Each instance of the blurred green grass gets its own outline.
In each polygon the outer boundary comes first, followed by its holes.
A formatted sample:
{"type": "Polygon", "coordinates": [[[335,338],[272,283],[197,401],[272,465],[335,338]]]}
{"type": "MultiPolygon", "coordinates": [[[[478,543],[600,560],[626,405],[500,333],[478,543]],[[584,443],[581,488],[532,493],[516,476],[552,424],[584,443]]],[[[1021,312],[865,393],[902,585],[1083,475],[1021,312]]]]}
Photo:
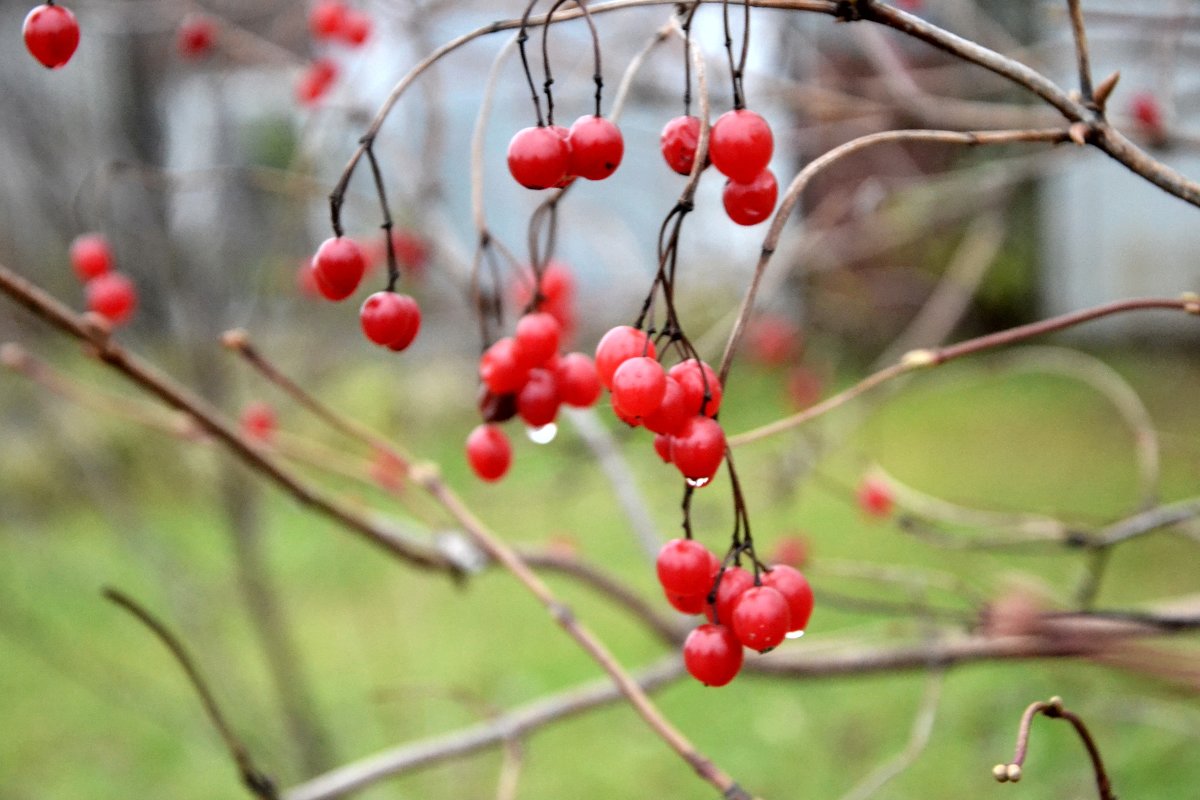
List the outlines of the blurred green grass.
{"type": "MultiPolygon", "coordinates": [[[[0,529],[0,799],[242,797],[236,776],[176,666],[148,633],[99,597],[102,585],[120,586],[163,616],[186,641],[260,763],[287,784],[300,779],[260,651],[238,595],[231,546],[212,486],[217,471],[242,469],[198,447],[186,452],[168,438],[85,414],[21,386],[4,388],[4,403],[28,416],[8,446],[0,496],[11,510],[0,529]]],[[[914,487],[969,506],[1045,512],[1092,523],[1130,512],[1138,501],[1131,437],[1105,399],[1077,383],[1051,376],[995,374],[967,363],[912,380],[901,392],[844,408],[803,436],[783,436],[738,452],[760,548],[798,529],[808,537],[815,557],[950,571],[990,597],[1018,578],[1066,604],[1084,571],[1081,555],[979,554],[939,550],[860,516],[843,491],[873,461],[914,487]],[[822,480],[794,485],[796,449],[808,436],[835,443],[819,464],[822,480]]],[[[264,488],[263,539],[271,574],[290,619],[321,719],[343,761],[479,720],[453,693],[500,710],[597,677],[598,671],[511,578],[493,571],[460,587],[396,564],[264,488]]],[[[1063,724],[1038,721],[1024,781],[1019,788],[995,784],[989,768],[1009,758],[1020,712],[1028,702],[1058,693],[1092,725],[1122,797],[1181,797],[1200,783],[1200,762],[1190,756],[1200,731],[1197,695],[1089,664],[1046,662],[966,666],[949,672],[930,746],[878,798],[1089,797],[1093,791],[1083,750],[1063,724]]],[[[837,798],[904,746],[927,679],[914,674],[780,681],[746,675],[720,691],[681,681],[658,695],[664,710],[704,751],[752,790],[768,798],[837,798]]],[[[321,392],[444,465],[447,479],[504,538],[527,545],[567,536],[582,553],[654,598],[655,582],[596,468],[569,429],[549,448],[520,442],[514,471],[500,486],[482,486],[467,477],[458,449],[470,422],[469,389],[451,370],[398,384],[394,374],[373,367],[328,379],[321,392]]],[[[712,797],[713,793],[624,707],[617,706],[545,729],[529,738],[520,786],[521,798],[712,797]]],[[[1200,488],[1200,368],[1181,356],[1115,353],[1109,359],[1141,393],[1164,437],[1163,498],[1194,496],[1200,488]]],[[[1101,589],[1100,605],[1117,608],[1197,590],[1199,544],[1161,533],[1120,547],[1101,589]]],[[[393,780],[359,795],[370,798],[491,797],[501,758],[494,751],[393,780]]],[[[666,650],[627,617],[568,581],[550,581],[630,668],[653,661],[666,650]]],[[[787,412],[781,375],[739,366],[723,416],[728,431],[739,431],[787,412]]],[[[679,485],[639,432],[615,431],[665,536],[676,530],[679,485]]],[[[806,638],[786,647],[819,649],[828,636],[859,634],[866,640],[916,633],[920,620],[873,617],[820,604],[806,638]]],[[[698,535],[716,548],[729,527],[727,480],[697,495],[698,535]]],[[[400,508],[372,490],[335,481],[332,485],[404,516],[400,508]]],[[[319,433],[297,410],[283,409],[284,427],[319,433]]],[[[887,598],[889,590],[841,582],[836,588],[887,598]]]]}

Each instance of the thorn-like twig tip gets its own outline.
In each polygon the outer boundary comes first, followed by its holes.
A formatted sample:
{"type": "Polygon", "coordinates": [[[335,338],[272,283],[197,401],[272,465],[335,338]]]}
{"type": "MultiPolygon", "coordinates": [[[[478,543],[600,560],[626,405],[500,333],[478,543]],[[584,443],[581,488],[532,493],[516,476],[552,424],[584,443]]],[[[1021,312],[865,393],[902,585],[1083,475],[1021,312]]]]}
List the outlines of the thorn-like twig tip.
{"type": "Polygon", "coordinates": [[[238,328],[227,331],[221,335],[221,342],[224,347],[231,350],[241,350],[245,348],[249,341],[249,337],[248,332],[244,329],[238,328]]]}
{"type": "Polygon", "coordinates": [[[1181,296],[1181,300],[1185,303],[1184,310],[1189,313],[1196,315],[1200,315],[1200,294],[1193,292],[1184,292],[1181,296]]]}
{"type": "Polygon", "coordinates": [[[1080,121],[1072,124],[1068,129],[1068,133],[1072,141],[1079,146],[1085,146],[1087,142],[1087,137],[1090,129],[1088,123],[1080,121]]]}
{"type": "Polygon", "coordinates": [[[1094,92],[1094,100],[1098,108],[1103,111],[1112,92],[1119,82],[1121,76],[1119,71],[1115,71],[1099,83],[1094,92]]]}

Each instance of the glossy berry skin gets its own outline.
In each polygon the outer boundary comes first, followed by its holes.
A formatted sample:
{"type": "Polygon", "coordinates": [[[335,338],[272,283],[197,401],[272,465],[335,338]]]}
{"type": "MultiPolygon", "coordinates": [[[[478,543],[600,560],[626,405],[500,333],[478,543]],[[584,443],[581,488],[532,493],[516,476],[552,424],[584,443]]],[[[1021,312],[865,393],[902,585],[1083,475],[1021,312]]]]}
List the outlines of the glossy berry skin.
{"type": "Polygon", "coordinates": [[[680,538],[669,540],[660,550],[656,559],[656,571],[660,583],[667,593],[686,596],[707,594],[711,588],[716,572],[714,565],[715,558],[705,546],[695,540],[680,538]]]}
{"type": "Polygon", "coordinates": [[[570,150],[566,142],[549,127],[526,127],[514,135],[509,145],[507,159],[510,172],[517,182],[527,188],[537,190],[554,187],[568,175],[568,165],[570,150]]]}
{"type": "Polygon", "coordinates": [[[706,608],[705,612],[710,621],[730,624],[736,604],[744,592],[754,586],[754,579],[751,573],[738,566],[732,566],[725,570],[720,576],[716,599],[715,610],[711,604],[706,608]]]}
{"type": "Polygon", "coordinates": [[[496,394],[516,393],[524,385],[529,375],[529,368],[522,363],[516,353],[515,342],[511,337],[505,337],[495,342],[485,351],[480,360],[479,371],[481,379],[490,391],[496,394]]]}
{"type": "Polygon", "coordinates": [[[517,405],[518,413],[528,426],[537,428],[548,424],[555,420],[561,402],[556,380],[553,371],[537,368],[530,371],[527,381],[517,394],[517,405]]]}
{"type": "Polygon", "coordinates": [[[749,183],[768,167],[773,151],[773,137],[770,127],[760,115],[745,109],[726,112],[712,126],[710,137],[709,157],[716,168],[733,181],[740,183],[749,183]]]}
{"type": "Polygon", "coordinates": [[[690,414],[702,414],[713,418],[719,411],[723,395],[722,388],[715,372],[706,362],[690,359],[673,366],[667,373],[678,381],[685,394],[685,402],[690,414]],[[708,397],[706,402],[706,389],[708,397]]]}
{"type": "Polygon", "coordinates": [[[313,37],[319,40],[327,40],[339,36],[344,27],[347,14],[349,10],[340,0],[319,0],[313,6],[309,14],[308,21],[310,31],[313,37]]]}
{"type": "Polygon", "coordinates": [[[857,500],[862,511],[871,517],[884,518],[891,514],[894,506],[894,498],[890,487],[883,481],[877,478],[869,477],[863,480],[857,491],[857,500]]]}
{"type": "Polygon", "coordinates": [[[373,293],[364,302],[360,310],[360,323],[366,337],[376,344],[398,351],[405,349],[412,343],[418,333],[421,321],[420,307],[411,296],[386,291],[373,293]]]}
{"type": "Polygon", "coordinates": [[[614,373],[621,364],[632,358],[645,356],[651,358],[656,358],[656,348],[645,333],[629,326],[619,326],[609,330],[601,339],[597,346],[595,362],[600,383],[607,388],[611,388],[614,373]]]}
{"type": "Polygon", "coordinates": [[[719,423],[707,417],[694,416],[687,421],[677,434],[672,437],[671,447],[673,461],[684,477],[694,480],[709,479],[717,472],[724,458],[726,442],[725,435],[719,423]]]}
{"type": "Polygon", "coordinates": [[[81,281],[86,283],[92,279],[111,271],[113,260],[112,252],[108,240],[101,234],[95,233],[81,235],[74,240],[70,247],[69,256],[72,267],[76,275],[81,281]]]}
{"type": "Polygon", "coordinates": [[[212,52],[216,41],[217,33],[216,23],[209,17],[202,14],[189,14],[181,23],[176,35],[176,48],[182,58],[194,60],[204,58],[212,52]]]}
{"type": "Polygon", "coordinates": [[[570,152],[571,146],[569,129],[560,125],[549,125],[548,128],[553,132],[567,145],[568,151],[568,162],[567,171],[563,178],[555,184],[552,188],[559,189],[565,188],[573,183],[577,177],[572,171],[571,153],[570,152]]]}
{"type": "Polygon", "coordinates": [[[523,315],[517,323],[514,339],[517,358],[524,364],[530,367],[540,366],[550,361],[557,354],[562,327],[551,314],[540,312],[523,315]]]}
{"type": "Polygon", "coordinates": [[[800,571],[788,565],[776,564],[762,576],[763,584],[778,591],[786,601],[789,609],[789,624],[787,632],[802,631],[806,628],[814,607],[814,598],[812,589],[809,583],[800,571]]]}
{"type": "Polygon", "coordinates": [[[317,285],[323,296],[330,300],[337,301],[343,300],[353,294],[361,281],[366,268],[365,256],[360,246],[351,239],[343,237],[329,238],[319,246],[313,260],[313,270],[317,285]]]}
{"type": "Polygon", "coordinates": [[[302,73],[296,85],[296,95],[299,102],[304,105],[311,106],[315,104],[327,94],[337,77],[338,71],[336,63],[326,58],[320,58],[311,63],[302,73]]]}
{"type": "Polygon", "coordinates": [[[653,444],[655,451],[663,462],[669,464],[673,463],[671,448],[671,436],[663,434],[657,434],[654,439],[653,444]]]}
{"type": "Polygon", "coordinates": [[[671,435],[677,433],[687,421],[695,412],[687,408],[687,399],[685,391],[675,378],[666,376],[662,401],[656,409],[643,417],[643,424],[648,430],[661,435],[671,435]]]}
{"type": "Polygon", "coordinates": [[[29,12],[25,19],[23,27],[23,35],[26,46],[31,55],[44,66],[50,69],[57,69],[68,63],[78,46],[80,39],[80,32],[77,20],[70,10],[60,5],[43,4],[36,7],[29,12]]]}
{"type": "Polygon", "coordinates": [[[775,208],[778,195],[778,185],[774,175],[769,169],[765,169],[749,183],[742,183],[731,181],[727,182],[723,191],[723,204],[729,218],[739,225],[746,226],[758,225],[770,218],[775,208]]]}
{"type": "Polygon", "coordinates": [[[243,435],[256,441],[268,443],[272,440],[278,427],[278,423],[275,411],[271,405],[262,401],[255,401],[248,404],[243,410],[240,420],[240,424],[243,435]]]}
{"type": "Polygon", "coordinates": [[[507,437],[501,429],[492,424],[482,424],[473,429],[466,440],[466,451],[469,464],[478,477],[487,482],[493,482],[502,478],[511,465],[512,457],[511,445],[507,437]]]}
{"type": "Polygon", "coordinates": [[[137,295],[135,285],[122,273],[110,272],[91,279],[85,286],[86,303],[89,310],[102,316],[113,325],[121,325],[129,320],[137,307],[137,295]]]}
{"type": "Polygon", "coordinates": [[[641,427],[642,421],[640,416],[627,413],[615,402],[615,395],[610,395],[610,405],[613,412],[616,417],[629,426],[634,428],[641,427]]]}
{"type": "Polygon", "coordinates": [[[689,176],[693,167],[701,130],[701,121],[695,116],[680,116],[671,120],[664,126],[660,138],[660,146],[663,157],[669,167],[678,174],[689,176]]]}
{"type": "Polygon", "coordinates": [[[686,639],[683,648],[683,653],[686,669],[694,678],[707,686],[718,687],[728,684],[737,675],[742,665],[744,656],[742,646],[731,629],[724,625],[704,624],[693,630],[686,639]]]}
{"type": "Polygon", "coordinates": [[[627,416],[643,417],[658,409],[662,402],[666,389],[666,375],[660,364],[653,358],[639,356],[625,361],[614,372],[612,385],[613,401],[627,416]]]}
{"type": "Polygon", "coordinates": [[[743,592],[734,605],[731,622],[735,635],[746,646],[760,652],[766,652],[778,646],[790,629],[790,613],[788,603],[780,592],[768,586],[753,586],[743,592]]]}
{"type": "Polygon", "coordinates": [[[589,407],[595,404],[602,390],[594,363],[591,358],[582,353],[571,353],[561,357],[556,367],[556,374],[560,397],[563,403],[576,407],[589,407]]]}
{"type": "Polygon", "coordinates": [[[692,615],[697,615],[703,613],[706,602],[706,594],[690,595],[679,595],[670,593],[664,591],[664,595],[672,607],[683,614],[692,615]]]}
{"type": "Polygon", "coordinates": [[[600,116],[586,115],[576,120],[571,126],[568,137],[569,157],[568,174],[594,181],[605,179],[614,173],[622,161],[624,149],[623,137],[618,127],[610,121],[600,116]]]}
{"type": "Polygon", "coordinates": [[[358,9],[346,8],[337,35],[341,40],[352,47],[358,47],[364,44],[370,37],[372,30],[372,22],[368,15],[358,9]]]}

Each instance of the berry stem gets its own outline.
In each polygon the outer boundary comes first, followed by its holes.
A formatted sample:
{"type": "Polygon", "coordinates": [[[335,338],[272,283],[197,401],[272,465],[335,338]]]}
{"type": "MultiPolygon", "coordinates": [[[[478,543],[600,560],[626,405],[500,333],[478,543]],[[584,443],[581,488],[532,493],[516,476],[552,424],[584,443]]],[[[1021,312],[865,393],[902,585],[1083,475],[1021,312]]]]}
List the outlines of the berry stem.
{"type": "Polygon", "coordinates": [[[517,42],[523,69],[527,80],[535,110],[536,119],[538,127],[544,127],[546,123],[542,114],[540,100],[529,63],[526,46],[529,37],[527,32],[529,18],[538,0],[530,0],[521,18],[517,42]]]}
{"type": "Polygon", "coordinates": [[[399,281],[400,275],[392,234],[393,222],[387,197],[381,169],[373,149],[373,142],[363,142],[380,203],[383,219],[381,227],[384,232],[387,258],[387,266],[388,274],[387,291],[394,292],[399,281]]]}

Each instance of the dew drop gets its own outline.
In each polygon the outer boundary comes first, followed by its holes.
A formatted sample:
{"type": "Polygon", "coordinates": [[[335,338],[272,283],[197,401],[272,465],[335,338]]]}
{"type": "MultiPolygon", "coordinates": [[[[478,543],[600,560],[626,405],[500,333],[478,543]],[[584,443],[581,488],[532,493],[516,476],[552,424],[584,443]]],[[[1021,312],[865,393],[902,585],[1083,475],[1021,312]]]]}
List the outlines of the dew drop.
{"type": "Polygon", "coordinates": [[[558,426],[554,423],[550,423],[546,425],[538,427],[527,427],[526,432],[529,439],[533,442],[540,445],[552,442],[556,437],[558,430],[558,426]]]}
{"type": "Polygon", "coordinates": [[[709,484],[712,478],[705,478],[696,479],[688,478],[686,480],[687,485],[693,488],[701,488],[709,484]]]}
{"type": "Polygon", "coordinates": [[[805,631],[801,630],[796,631],[792,631],[785,634],[785,638],[791,640],[799,639],[804,636],[805,631]]]}

